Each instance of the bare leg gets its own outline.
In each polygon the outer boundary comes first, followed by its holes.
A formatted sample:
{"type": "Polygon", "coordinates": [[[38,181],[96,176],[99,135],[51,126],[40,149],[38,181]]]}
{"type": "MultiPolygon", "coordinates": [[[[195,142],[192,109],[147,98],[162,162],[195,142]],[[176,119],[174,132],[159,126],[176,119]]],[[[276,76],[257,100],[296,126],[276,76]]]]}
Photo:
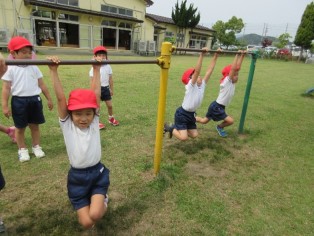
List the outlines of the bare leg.
{"type": "Polygon", "coordinates": [[[196,120],[196,122],[203,124],[207,124],[210,120],[206,117],[198,117],[197,115],[196,120]]]}
{"type": "Polygon", "coordinates": [[[92,196],[90,206],[87,206],[82,208],[77,211],[79,223],[86,229],[88,229],[94,226],[96,222],[102,218],[105,213],[107,209],[106,205],[104,203],[104,199],[105,199],[104,195],[100,194],[96,194],[92,196]]]}
{"type": "Polygon", "coordinates": [[[218,125],[221,129],[222,128],[232,125],[234,122],[233,118],[231,116],[227,116],[222,123],[218,125]]]}
{"type": "Polygon", "coordinates": [[[39,125],[37,124],[29,124],[29,127],[31,131],[32,141],[32,145],[33,147],[37,145],[40,145],[40,134],[39,125]]]}
{"type": "Polygon", "coordinates": [[[8,132],[8,128],[10,128],[3,125],[0,125],[0,131],[7,134],[8,132]]]}
{"type": "Polygon", "coordinates": [[[26,148],[25,139],[25,128],[17,128],[15,129],[16,141],[19,149],[24,148],[26,148]]]}
{"type": "Polygon", "coordinates": [[[113,115],[113,113],[112,100],[109,100],[105,101],[108,111],[108,115],[111,116],[113,115]]]}
{"type": "Polygon", "coordinates": [[[189,129],[191,130],[187,130],[188,136],[192,138],[196,138],[198,136],[198,132],[197,129],[189,129]]]}
{"type": "Polygon", "coordinates": [[[188,138],[188,134],[187,130],[178,130],[174,128],[172,134],[178,139],[182,141],[186,141],[188,138]]]}

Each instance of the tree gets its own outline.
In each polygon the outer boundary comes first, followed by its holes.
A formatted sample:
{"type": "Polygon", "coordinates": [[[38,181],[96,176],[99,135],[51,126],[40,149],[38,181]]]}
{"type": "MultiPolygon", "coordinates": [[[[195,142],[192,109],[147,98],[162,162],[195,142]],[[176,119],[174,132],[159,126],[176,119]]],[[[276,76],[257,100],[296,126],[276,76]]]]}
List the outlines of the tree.
{"type": "Polygon", "coordinates": [[[289,33],[285,33],[281,34],[278,38],[278,42],[275,43],[275,46],[279,48],[283,48],[288,44],[289,40],[289,38],[292,38],[289,33]]]}
{"type": "Polygon", "coordinates": [[[172,7],[172,19],[178,28],[177,47],[180,42],[180,46],[182,47],[184,40],[184,36],[186,33],[186,29],[191,27],[192,31],[198,24],[200,20],[200,13],[197,13],[198,8],[194,8],[194,4],[190,4],[189,8],[186,7],[186,4],[187,0],[183,0],[185,1],[182,1],[180,7],[178,1],[176,2],[174,10],[172,7]]]}
{"type": "Polygon", "coordinates": [[[301,22],[298,28],[294,42],[296,45],[301,47],[301,50],[299,60],[301,59],[303,53],[303,49],[310,49],[312,46],[312,40],[314,40],[314,4],[313,2],[308,5],[307,6],[304,12],[302,17],[301,22]]]}
{"type": "Polygon", "coordinates": [[[261,43],[263,47],[264,48],[269,46],[272,45],[272,40],[268,39],[269,38],[264,38],[261,43]]]}
{"type": "Polygon", "coordinates": [[[231,45],[235,45],[239,44],[239,43],[236,38],[236,34],[240,33],[244,27],[243,19],[233,16],[228,22],[224,23],[224,22],[220,20],[215,23],[212,28],[216,31],[215,37],[216,37],[219,42],[220,46],[221,45],[227,46],[227,48],[231,45]]]}

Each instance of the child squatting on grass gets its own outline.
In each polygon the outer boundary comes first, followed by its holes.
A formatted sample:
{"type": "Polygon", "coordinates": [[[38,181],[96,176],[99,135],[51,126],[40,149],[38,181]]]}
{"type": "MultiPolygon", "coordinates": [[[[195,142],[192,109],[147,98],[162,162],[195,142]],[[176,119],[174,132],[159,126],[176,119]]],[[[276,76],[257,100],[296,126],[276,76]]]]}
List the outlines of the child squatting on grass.
{"type": "MultiPolygon", "coordinates": [[[[101,91],[101,101],[104,101],[106,105],[108,112],[109,117],[108,120],[109,124],[113,125],[114,126],[118,126],[119,122],[114,118],[113,112],[112,99],[114,88],[114,86],[112,74],[112,69],[110,65],[108,64],[103,64],[100,69],[101,91]]],[[[103,46],[98,46],[93,49],[94,57],[95,58],[100,58],[103,60],[108,60],[107,53],[107,49],[103,46]]],[[[103,123],[99,123],[99,129],[102,129],[106,127],[103,123]]],[[[94,77],[93,76],[93,69],[92,67],[89,73],[90,78],[94,77]]]]}
{"type": "Polygon", "coordinates": [[[202,67],[202,63],[204,55],[208,52],[208,48],[202,48],[202,51],[199,57],[195,68],[188,69],[183,73],[182,77],[182,81],[185,85],[185,90],[186,88],[184,99],[181,107],[177,108],[175,115],[175,124],[170,126],[166,123],[164,126],[164,132],[169,132],[169,136],[171,139],[173,134],[177,139],[184,141],[188,139],[188,137],[194,138],[197,137],[198,133],[196,124],[195,113],[197,109],[201,105],[204,95],[205,88],[208,81],[214,69],[218,57],[218,53],[216,52],[213,57],[210,63],[203,79],[199,75],[202,67]]]}
{"type": "Polygon", "coordinates": [[[226,137],[227,133],[223,128],[231,125],[235,122],[232,117],[226,114],[225,109],[230,103],[234,95],[235,91],[235,84],[238,80],[238,74],[241,68],[242,62],[245,55],[246,51],[239,51],[239,54],[236,54],[232,64],[224,67],[222,71],[223,76],[220,81],[220,89],[219,94],[217,99],[210,104],[208,111],[205,117],[196,117],[196,121],[202,124],[207,124],[211,119],[215,121],[223,121],[222,123],[216,126],[216,130],[221,137],[226,137]]]}
{"type": "MultiPolygon", "coordinates": [[[[59,59],[55,56],[47,58],[56,63],[49,66],[51,79],[57,100],[58,107],[59,121],[63,134],[66,148],[71,167],[68,173],[68,178],[67,185],[69,198],[74,208],[77,212],[79,223],[86,229],[93,227],[97,221],[99,221],[107,211],[108,198],[107,193],[110,184],[109,177],[109,170],[101,162],[101,147],[99,125],[100,86],[100,65],[93,65],[93,77],[91,83],[91,89],[76,89],[71,91],[67,103],[60,79],[57,72],[59,59]]],[[[95,59],[101,61],[100,57],[95,59]]]]}
{"type": "MultiPolygon", "coordinates": [[[[29,153],[25,141],[25,130],[27,126],[30,128],[32,140],[32,151],[37,158],[43,158],[45,155],[40,144],[40,133],[39,124],[45,123],[45,118],[43,112],[43,106],[40,94],[43,93],[47,100],[49,110],[53,110],[53,104],[48,90],[42,78],[43,76],[38,67],[33,65],[27,66],[9,66],[7,71],[2,78],[3,83],[2,90],[2,109],[4,114],[8,119],[11,115],[11,111],[8,104],[10,95],[12,96],[11,101],[12,116],[15,126],[15,136],[18,147],[18,157],[20,162],[30,161],[29,153]]],[[[12,57],[16,60],[23,59],[32,60],[33,45],[25,38],[18,36],[11,39],[8,44],[8,48],[12,57]]]]}

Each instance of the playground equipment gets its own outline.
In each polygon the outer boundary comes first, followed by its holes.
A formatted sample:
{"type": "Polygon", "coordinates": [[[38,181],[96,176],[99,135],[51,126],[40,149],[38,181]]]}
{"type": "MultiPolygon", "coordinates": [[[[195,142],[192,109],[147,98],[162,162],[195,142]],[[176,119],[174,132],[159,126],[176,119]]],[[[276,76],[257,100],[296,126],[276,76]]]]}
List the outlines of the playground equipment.
{"type": "MultiPolygon", "coordinates": [[[[128,60],[106,61],[100,62],[92,60],[63,60],[58,63],[58,65],[77,65],[100,64],[156,64],[161,67],[160,78],[160,84],[158,106],[157,119],[156,134],[154,160],[154,172],[156,176],[159,173],[161,160],[161,156],[163,136],[163,128],[165,116],[165,110],[167,89],[168,77],[170,66],[171,54],[175,51],[198,52],[202,52],[202,49],[175,48],[172,44],[168,42],[164,42],[162,45],[160,57],[154,60],[128,60]]],[[[253,52],[246,52],[246,54],[251,54],[252,56],[250,68],[246,90],[243,105],[239,128],[238,132],[243,134],[244,124],[245,118],[247,110],[251,87],[252,85],[256,61],[257,59],[257,54],[253,52]]],[[[35,59],[31,60],[6,60],[6,65],[51,65],[55,63],[48,60],[38,60],[35,59]]],[[[221,54],[237,54],[240,52],[228,51],[220,51],[221,54]]],[[[210,50],[207,52],[218,52],[215,50],[210,50]]]]}

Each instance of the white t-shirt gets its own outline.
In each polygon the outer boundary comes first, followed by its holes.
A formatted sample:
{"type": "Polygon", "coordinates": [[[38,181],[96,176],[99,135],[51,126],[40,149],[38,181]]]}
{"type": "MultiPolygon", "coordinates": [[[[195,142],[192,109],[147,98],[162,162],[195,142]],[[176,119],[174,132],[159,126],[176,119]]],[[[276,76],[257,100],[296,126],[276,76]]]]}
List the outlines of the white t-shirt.
{"type": "Polygon", "coordinates": [[[42,79],[43,75],[37,66],[29,65],[31,66],[8,66],[8,68],[7,72],[3,75],[2,80],[11,82],[11,95],[14,96],[34,96],[38,95],[42,92],[39,86],[38,85],[38,79],[42,79]]]}
{"type": "MultiPolygon", "coordinates": [[[[104,64],[106,65],[102,65],[100,69],[100,78],[101,86],[104,87],[109,86],[109,78],[111,74],[112,76],[112,69],[110,65],[108,64],[104,64]]],[[[92,77],[93,77],[93,69],[92,67],[89,73],[89,76],[92,77]]]]}
{"type": "Polygon", "coordinates": [[[75,168],[85,168],[93,166],[100,162],[101,158],[101,147],[99,127],[99,115],[96,114],[90,126],[85,129],[81,129],[75,126],[70,116],[67,116],[64,120],[58,119],[63,133],[67,152],[71,166],[75,168]]]}
{"type": "Polygon", "coordinates": [[[224,106],[228,106],[230,103],[235,92],[235,85],[229,77],[228,75],[222,82],[220,85],[220,91],[218,97],[216,101],[217,103],[222,105],[224,106]]]}
{"type": "Polygon", "coordinates": [[[202,83],[199,87],[196,82],[193,86],[190,79],[189,84],[185,85],[186,92],[185,90],[185,96],[182,104],[182,108],[187,111],[190,112],[195,112],[200,106],[202,102],[206,85],[206,84],[204,80],[202,80],[202,83]]]}

